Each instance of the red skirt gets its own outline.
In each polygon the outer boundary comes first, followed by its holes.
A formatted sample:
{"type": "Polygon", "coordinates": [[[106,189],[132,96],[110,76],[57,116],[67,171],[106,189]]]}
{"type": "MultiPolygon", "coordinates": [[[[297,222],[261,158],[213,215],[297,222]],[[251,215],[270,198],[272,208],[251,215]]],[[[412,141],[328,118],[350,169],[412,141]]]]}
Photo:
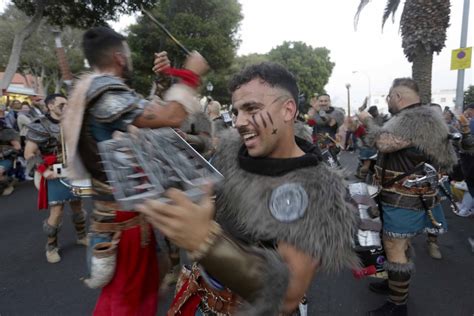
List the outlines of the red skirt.
{"type": "MultiPolygon", "coordinates": [[[[157,311],[159,282],[158,265],[156,250],[156,242],[151,225],[149,228],[149,242],[146,246],[142,247],[141,242],[141,226],[137,226],[123,231],[118,246],[116,272],[111,282],[103,288],[100,295],[94,311],[94,315],[99,316],[125,315],[130,316],[138,315],[143,316],[155,316],[157,311]]],[[[116,222],[122,222],[130,219],[138,214],[134,212],[130,212],[116,211],[116,222]]]]}

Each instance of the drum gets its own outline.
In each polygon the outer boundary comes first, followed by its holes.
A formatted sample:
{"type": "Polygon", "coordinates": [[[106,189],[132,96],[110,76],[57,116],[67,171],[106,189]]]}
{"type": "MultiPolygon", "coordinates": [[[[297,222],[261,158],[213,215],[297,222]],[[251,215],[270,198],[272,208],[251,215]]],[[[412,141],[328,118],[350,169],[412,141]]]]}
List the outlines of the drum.
{"type": "MultiPolygon", "coordinates": [[[[55,164],[52,166],[52,170],[54,173],[56,178],[63,178],[67,176],[67,168],[66,170],[63,166],[63,164],[55,164]]],[[[34,184],[37,190],[39,190],[40,184],[40,183],[42,176],[38,171],[35,171],[34,174],[34,184]]]]}
{"type": "Polygon", "coordinates": [[[90,197],[94,195],[94,189],[93,191],[91,180],[89,179],[71,180],[63,178],[64,179],[60,179],[61,183],[70,188],[73,194],[77,196],[84,197],[90,197]]]}

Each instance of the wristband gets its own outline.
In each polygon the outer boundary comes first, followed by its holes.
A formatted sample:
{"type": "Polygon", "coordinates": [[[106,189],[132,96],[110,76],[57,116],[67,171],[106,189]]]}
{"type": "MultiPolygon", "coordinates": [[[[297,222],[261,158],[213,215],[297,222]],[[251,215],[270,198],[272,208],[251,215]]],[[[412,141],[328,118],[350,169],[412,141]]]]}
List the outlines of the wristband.
{"type": "Polygon", "coordinates": [[[180,103],[185,109],[188,114],[196,113],[201,110],[201,106],[198,101],[195,94],[195,90],[189,86],[181,83],[176,83],[171,88],[167,90],[164,96],[164,100],[168,102],[173,101],[180,103]]]}
{"type": "Polygon", "coordinates": [[[218,223],[212,220],[210,229],[206,238],[199,246],[198,249],[188,253],[189,256],[192,261],[198,261],[204,258],[216,241],[222,234],[222,229],[218,223]]]}
{"type": "Polygon", "coordinates": [[[200,76],[193,72],[193,71],[186,69],[178,69],[170,67],[162,71],[163,74],[179,78],[182,80],[179,82],[189,86],[194,89],[196,89],[200,84],[200,76]]]}

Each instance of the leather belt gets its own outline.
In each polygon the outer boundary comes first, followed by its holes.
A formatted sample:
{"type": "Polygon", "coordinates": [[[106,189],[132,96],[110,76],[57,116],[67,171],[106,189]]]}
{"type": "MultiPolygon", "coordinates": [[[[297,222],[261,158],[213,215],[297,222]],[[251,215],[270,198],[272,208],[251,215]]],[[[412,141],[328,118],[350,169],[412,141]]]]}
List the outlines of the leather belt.
{"type": "MultiPolygon", "coordinates": [[[[211,312],[220,315],[231,315],[235,312],[236,308],[240,303],[239,297],[227,288],[220,290],[214,288],[207,284],[201,275],[199,267],[195,263],[187,275],[183,272],[180,278],[188,278],[188,283],[185,291],[178,302],[170,308],[167,314],[168,316],[175,315],[179,315],[181,308],[190,297],[197,294],[201,299],[201,305],[200,305],[204,312],[211,312]]],[[[187,280],[180,280],[179,283],[183,283],[187,280]]]]}
{"type": "Polygon", "coordinates": [[[406,194],[421,195],[431,195],[436,194],[436,191],[434,190],[430,187],[418,187],[408,188],[404,186],[399,183],[394,183],[392,187],[391,187],[394,191],[406,194]]]}
{"type": "MultiPolygon", "coordinates": [[[[407,179],[413,179],[418,175],[414,174],[415,175],[410,175],[394,183],[388,187],[382,187],[382,190],[392,192],[403,194],[414,195],[436,195],[436,188],[432,188],[428,186],[424,187],[416,187],[408,188],[403,185],[403,182],[407,179]]],[[[385,170],[385,176],[383,182],[381,177],[382,169],[378,166],[376,166],[375,169],[376,172],[375,177],[376,182],[380,185],[387,182],[396,177],[404,173],[402,172],[398,172],[389,170],[385,170]]]]}
{"type": "Polygon", "coordinates": [[[120,205],[118,202],[112,201],[94,200],[94,206],[96,210],[103,211],[113,211],[120,210],[120,205]]]}
{"type": "Polygon", "coordinates": [[[143,248],[148,245],[150,237],[149,234],[150,229],[149,225],[142,214],[136,216],[126,221],[120,222],[112,222],[114,223],[106,222],[99,222],[92,219],[91,221],[90,230],[94,232],[103,233],[120,233],[123,231],[131,229],[136,227],[140,227],[141,235],[141,244],[143,248]]]}

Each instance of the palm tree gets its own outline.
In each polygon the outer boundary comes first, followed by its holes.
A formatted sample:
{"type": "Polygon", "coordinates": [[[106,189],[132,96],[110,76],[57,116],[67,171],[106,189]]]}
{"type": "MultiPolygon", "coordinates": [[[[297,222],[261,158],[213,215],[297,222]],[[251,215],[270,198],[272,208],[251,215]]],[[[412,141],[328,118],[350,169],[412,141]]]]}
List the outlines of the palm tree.
{"type": "MultiPolygon", "coordinates": [[[[431,83],[432,73],[433,53],[439,53],[445,46],[447,28],[449,27],[450,13],[450,0],[406,0],[404,4],[400,23],[400,27],[402,39],[402,46],[406,57],[412,64],[412,77],[419,84],[422,103],[427,103],[431,102],[431,83]]],[[[401,0],[388,0],[384,11],[382,23],[382,28],[387,20],[392,14],[392,21],[401,2],[401,0]]],[[[361,1],[354,19],[355,28],[356,27],[362,10],[370,0],[359,0],[361,1]]]]}

